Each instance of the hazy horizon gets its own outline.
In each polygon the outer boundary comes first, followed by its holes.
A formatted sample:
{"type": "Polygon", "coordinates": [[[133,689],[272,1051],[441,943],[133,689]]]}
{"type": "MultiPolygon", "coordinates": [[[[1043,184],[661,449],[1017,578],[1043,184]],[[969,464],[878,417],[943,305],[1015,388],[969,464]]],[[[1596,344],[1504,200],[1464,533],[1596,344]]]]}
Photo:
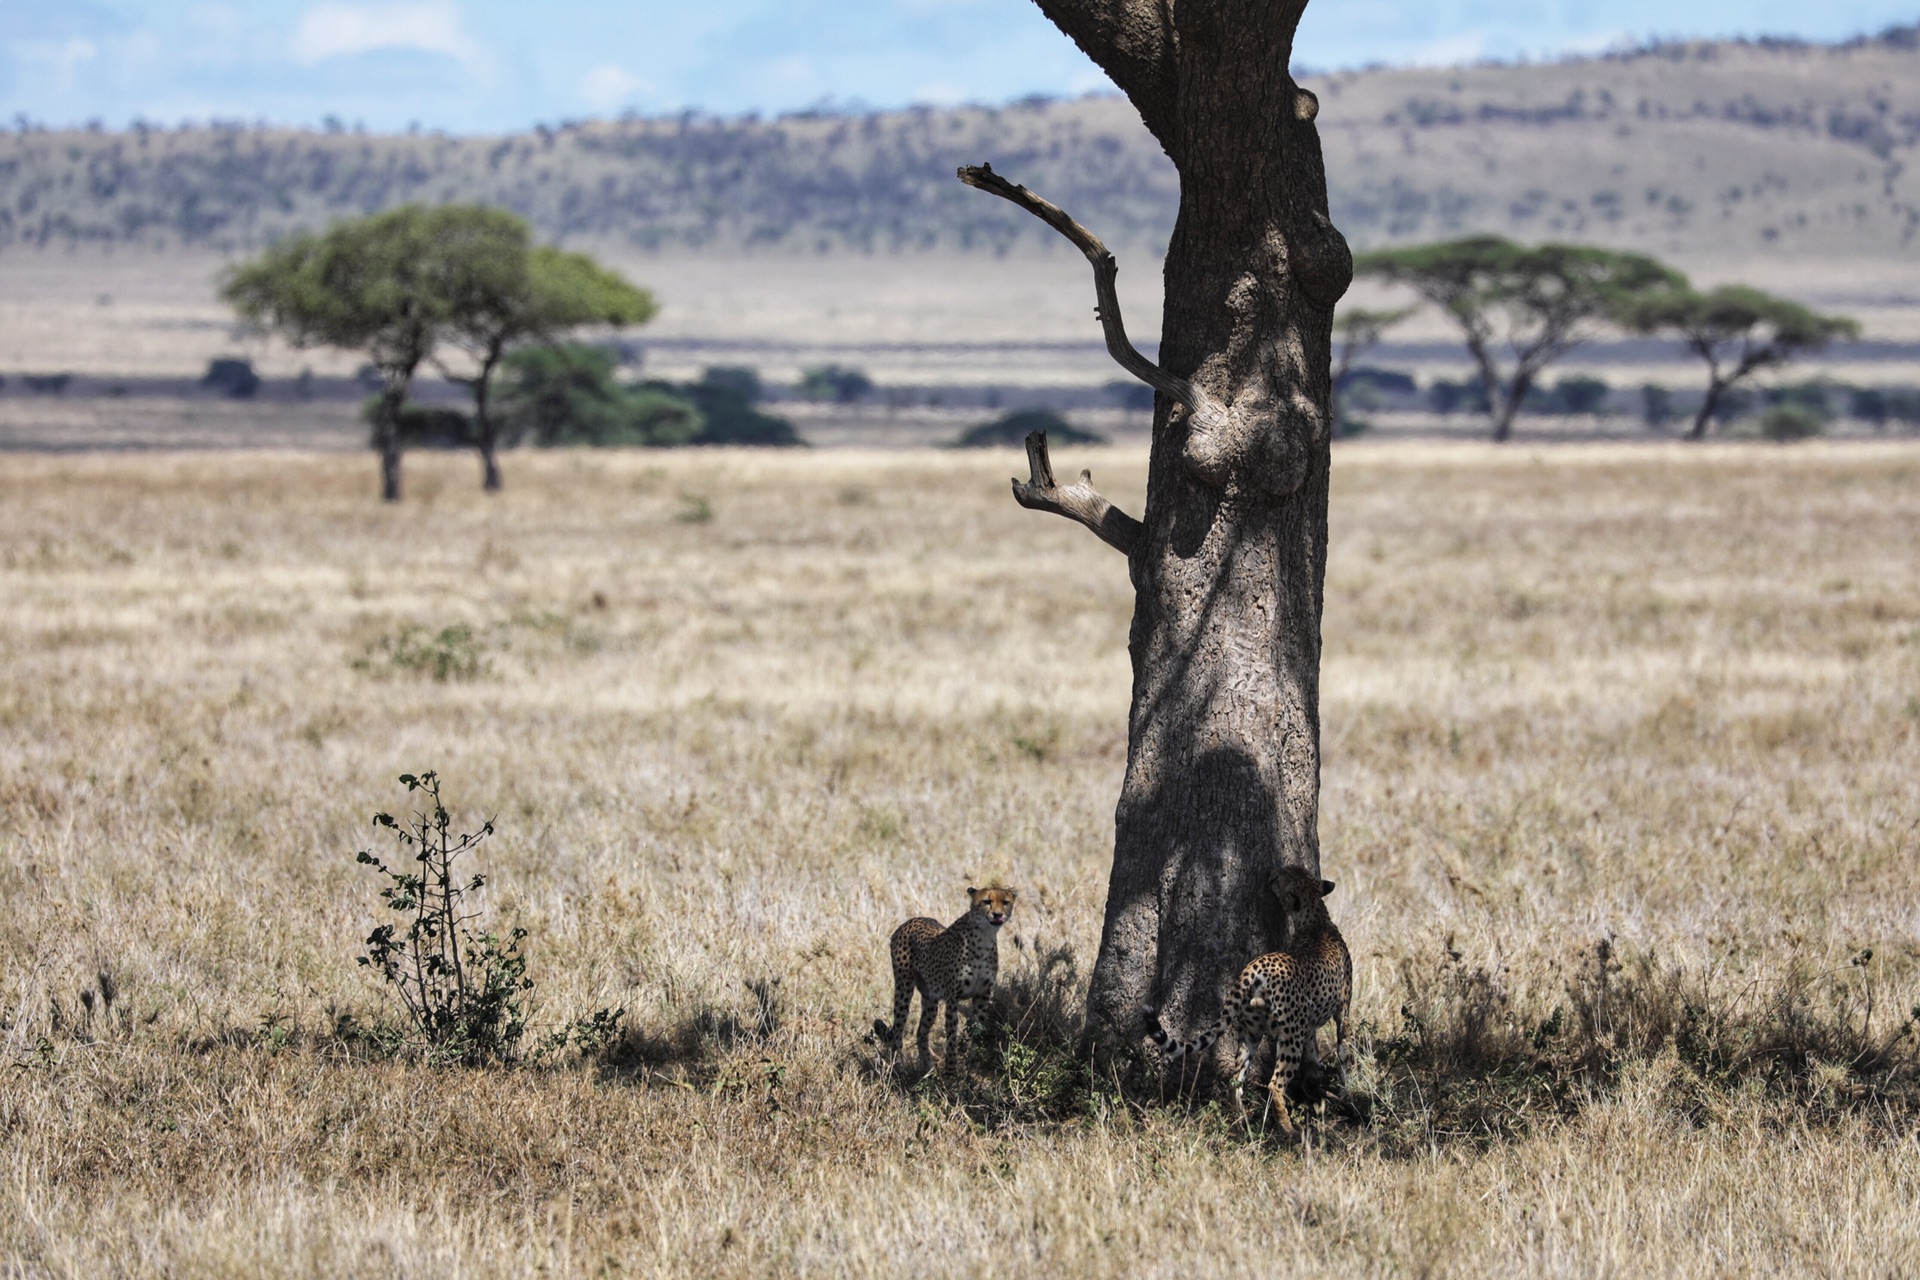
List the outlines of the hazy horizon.
{"type": "MultiPolygon", "coordinates": [[[[1112,86],[1027,0],[873,0],[853,5],[816,0],[716,0],[701,6],[558,0],[536,11],[499,0],[414,0],[382,5],[296,0],[0,0],[0,117],[56,127],[238,120],[296,127],[361,126],[383,133],[417,127],[459,134],[510,132],[564,120],[691,110],[725,116],[831,107],[848,111],[1082,95],[1112,86]]],[[[1773,0],[1757,4],[1715,0],[1692,8],[1686,28],[1673,25],[1668,7],[1636,0],[1605,7],[1578,0],[1543,6],[1484,0],[1418,6],[1409,0],[1313,0],[1295,43],[1295,64],[1304,71],[1564,57],[1660,39],[1781,37],[1830,42],[1873,33],[1920,16],[1897,0],[1851,0],[1813,12],[1773,0]]]]}

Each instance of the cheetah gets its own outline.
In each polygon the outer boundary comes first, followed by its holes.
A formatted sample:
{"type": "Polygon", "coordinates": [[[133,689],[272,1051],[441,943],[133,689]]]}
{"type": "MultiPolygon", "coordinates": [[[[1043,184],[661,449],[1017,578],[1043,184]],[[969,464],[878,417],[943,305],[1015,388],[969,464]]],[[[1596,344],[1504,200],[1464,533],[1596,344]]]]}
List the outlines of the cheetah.
{"type": "Polygon", "coordinates": [[[944,1073],[950,1080],[957,1073],[960,1056],[957,1035],[959,1001],[972,1000],[969,1022],[979,1019],[990,1004],[997,972],[997,932],[1009,918],[1017,894],[1013,889],[995,886],[969,889],[969,911],[945,929],[934,919],[923,917],[908,920],[893,931],[889,949],[895,984],[894,1017],[892,1025],[876,1018],[873,1031],[881,1042],[899,1051],[909,1008],[916,987],[921,996],[922,1009],[917,1038],[920,1064],[924,1068],[930,1060],[930,1037],[938,1005],[946,1004],[944,1073]]]}
{"type": "Polygon", "coordinates": [[[1272,876],[1269,883],[1288,917],[1288,950],[1265,954],[1245,966],[1218,1019],[1188,1041],[1175,1040],[1164,1031],[1154,1007],[1145,1008],[1146,1035],[1175,1063],[1206,1050],[1231,1029],[1240,1039],[1237,1069],[1231,1080],[1234,1099],[1244,1117],[1243,1085],[1254,1051],[1262,1039],[1274,1040],[1276,1064],[1267,1088],[1285,1132],[1294,1132],[1285,1093],[1303,1058],[1318,1063],[1317,1029],[1330,1019],[1336,1023],[1336,1072],[1340,1096],[1346,1095],[1347,1025],[1352,984],[1351,958],[1340,932],[1331,921],[1324,900],[1335,886],[1296,867],[1285,867],[1272,876]]]}

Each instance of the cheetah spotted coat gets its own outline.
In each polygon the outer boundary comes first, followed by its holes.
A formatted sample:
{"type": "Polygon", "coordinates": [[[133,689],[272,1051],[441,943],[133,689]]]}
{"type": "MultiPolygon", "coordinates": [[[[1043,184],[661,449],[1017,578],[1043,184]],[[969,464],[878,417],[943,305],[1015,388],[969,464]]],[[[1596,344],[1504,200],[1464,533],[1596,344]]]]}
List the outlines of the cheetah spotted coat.
{"type": "Polygon", "coordinates": [[[1288,867],[1274,877],[1272,887],[1288,914],[1290,950],[1265,954],[1245,966],[1218,1019],[1187,1041],[1169,1037],[1152,1007],[1145,1009],[1146,1033],[1174,1064],[1204,1052],[1231,1029],[1239,1038],[1237,1069],[1232,1078],[1233,1096],[1244,1114],[1243,1086],[1253,1054],[1262,1040],[1272,1039],[1275,1047],[1275,1070],[1267,1087],[1283,1128],[1292,1131],[1285,1094],[1303,1059],[1318,1062],[1317,1030],[1330,1020],[1336,1023],[1336,1067],[1341,1095],[1345,1093],[1348,1012],[1352,986],[1351,959],[1342,936],[1329,917],[1323,898],[1335,886],[1288,867]]]}
{"type": "Polygon", "coordinates": [[[960,1055],[958,1045],[958,1005],[963,999],[973,1002],[968,1021],[978,1020],[990,1006],[997,974],[997,933],[1009,917],[1017,892],[1001,887],[969,888],[970,910],[944,929],[935,919],[923,917],[906,920],[890,937],[890,956],[895,985],[893,1024],[875,1020],[874,1032],[881,1041],[898,1051],[914,991],[920,992],[922,1008],[917,1037],[919,1063],[924,1067],[930,1059],[930,1037],[938,1006],[946,1004],[944,1073],[950,1078],[956,1074],[960,1055]]]}

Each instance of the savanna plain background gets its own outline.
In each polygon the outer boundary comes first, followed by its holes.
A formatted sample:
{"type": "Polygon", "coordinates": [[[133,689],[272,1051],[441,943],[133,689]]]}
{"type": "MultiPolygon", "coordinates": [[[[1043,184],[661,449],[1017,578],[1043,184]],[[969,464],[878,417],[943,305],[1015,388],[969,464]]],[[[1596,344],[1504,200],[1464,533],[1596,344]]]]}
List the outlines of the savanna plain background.
{"type": "MultiPolygon", "coordinates": [[[[1072,1059],[1072,1023],[1099,925],[1125,741],[1129,591],[1123,562],[1077,527],[1018,511],[1004,489],[1017,458],[931,452],[513,456],[505,495],[482,502],[470,457],[414,455],[405,505],[373,505],[365,460],[332,454],[9,456],[0,472],[0,1014],[0,1268],[10,1275],[634,1275],[1909,1274],[1920,1269],[1915,1021],[1920,977],[1920,449],[1908,443],[1520,448],[1356,443],[1336,447],[1324,673],[1323,855],[1357,967],[1358,1089],[1371,1122],[1318,1115],[1300,1144],[1241,1134],[1215,1110],[1128,1100],[1072,1059]],[[377,915],[368,815],[405,805],[396,774],[439,769],[457,819],[498,821],[483,858],[493,919],[527,926],[538,1030],[622,1006],[628,1033],[607,1051],[504,1070],[431,1069],[381,1051],[382,993],[353,959],[377,915]],[[890,1074],[862,1033],[885,1001],[884,935],[907,914],[958,915],[965,885],[993,875],[1023,891],[1002,947],[1011,1031],[974,1047],[963,1089],[890,1074]],[[465,627],[449,678],[393,654],[465,627]]],[[[1145,455],[1126,448],[1059,457],[1138,511],[1145,455]]]]}

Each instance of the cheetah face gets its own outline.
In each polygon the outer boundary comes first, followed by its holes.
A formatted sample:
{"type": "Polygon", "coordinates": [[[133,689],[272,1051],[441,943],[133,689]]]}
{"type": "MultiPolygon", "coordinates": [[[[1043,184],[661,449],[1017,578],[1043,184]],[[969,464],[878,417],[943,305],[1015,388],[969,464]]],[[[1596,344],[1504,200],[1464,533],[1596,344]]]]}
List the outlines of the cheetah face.
{"type": "Polygon", "coordinates": [[[997,886],[983,888],[968,887],[968,892],[972,910],[983,914],[991,925],[997,928],[1005,924],[1010,915],[1017,894],[1015,890],[997,886]]]}
{"type": "Polygon", "coordinates": [[[1318,901],[1331,893],[1335,886],[1333,881],[1317,879],[1299,867],[1284,867],[1270,877],[1269,886],[1286,914],[1291,917],[1310,910],[1318,901]]]}

